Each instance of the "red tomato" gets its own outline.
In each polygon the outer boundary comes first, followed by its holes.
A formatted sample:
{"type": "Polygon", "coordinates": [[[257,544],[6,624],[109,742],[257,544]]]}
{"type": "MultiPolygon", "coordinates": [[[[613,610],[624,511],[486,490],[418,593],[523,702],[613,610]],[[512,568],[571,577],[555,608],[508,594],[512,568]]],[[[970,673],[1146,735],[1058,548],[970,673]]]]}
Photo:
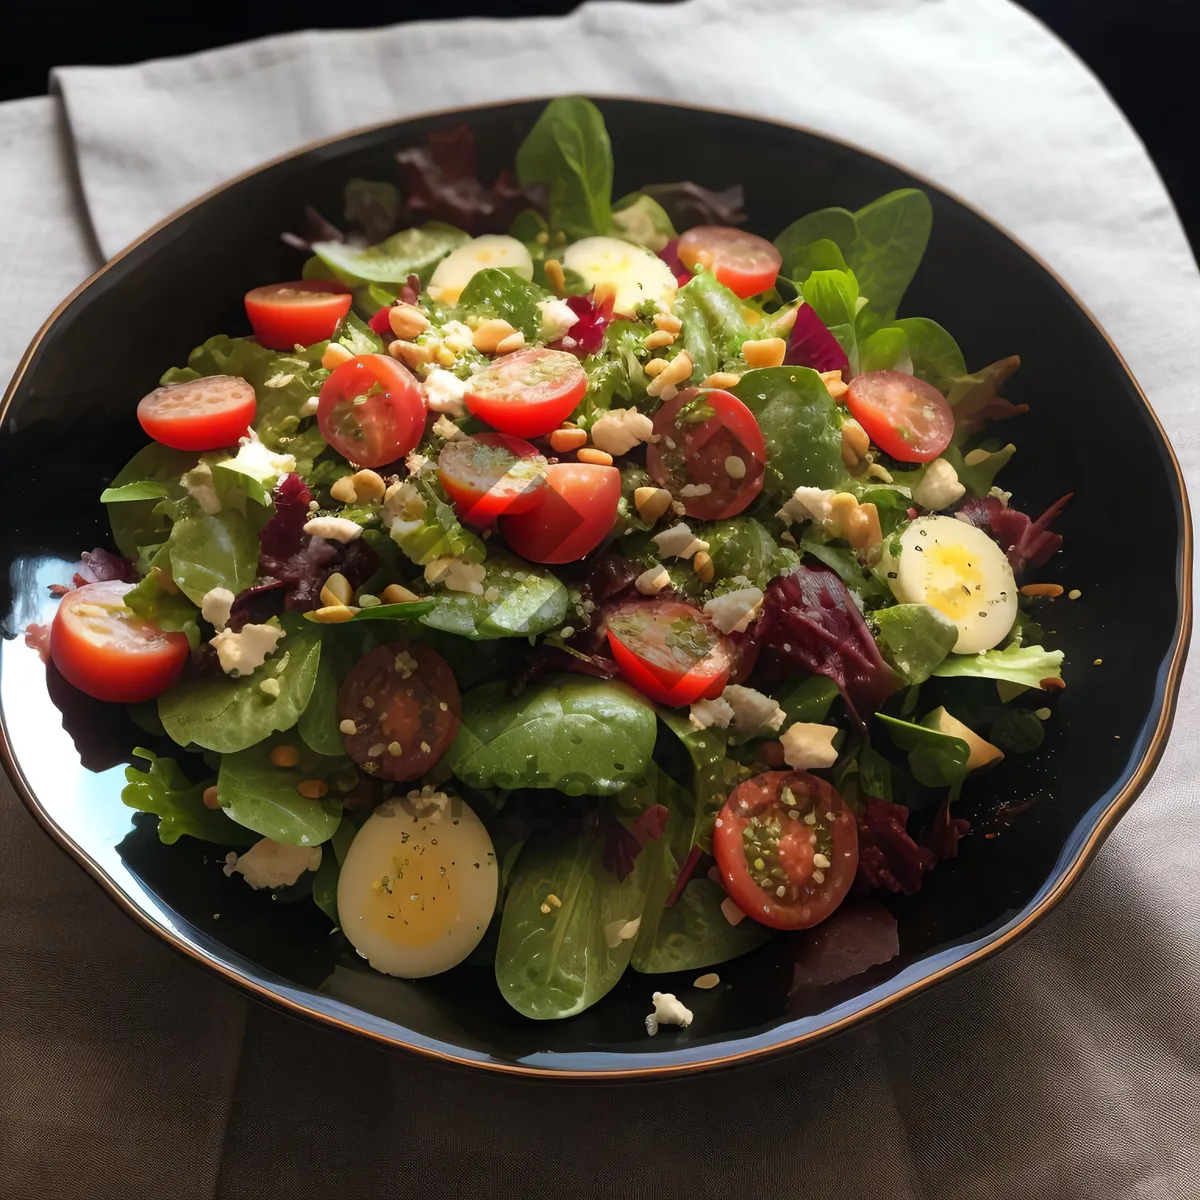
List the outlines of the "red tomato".
{"type": "Polygon", "coordinates": [[[460,519],[472,525],[485,527],[493,525],[499,516],[529,511],[540,502],[547,464],[545,457],[530,443],[507,434],[486,432],[447,442],[440,453],[438,463],[439,478],[460,519]]]}
{"type": "Polygon", "coordinates": [[[350,462],[362,467],[379,467],[403,457],[418,444],[424,429],[426,410],[418,382],[406,367],[386,355],[366,354],[351,359],[339,365],[321,386],[317,417],[321,434],[325,441],[350,462]]]}
{"type": "Polygon", "coordinates": [[[734,228],[718,226],[700,226],[689,230],[679,239],[677,253],[681,262],[692,271],[711,269],[718,280],[741,298],[746,299],[773,287],[782,263],[781,255],[771,243],[762,237],[734,228]]]}
{"type": "Polygon", "coordinates": [[[131,703],[159,696],[177,681],[190,654],[188,639],[183,633],[168,633],[126,608],[123,597],[136,585],[115,580],[88,584],[63,596],[51,628],[50,649],[55,666],[67,681],[82,692],[101,700],[131,703]]]}
{"type": "Polygon", "coordinates": [[[713,835],[713,849],[726,891],[747,915],[765,925],[780,929],[806,929],[826,919],[844,899],[854,881],[858,859],[857,823],[840,794],[826,782],[804,771],[767,771],[735,787],[718,816],[713,835]]]}
{"type": "Polygon", "coordinates": [[[845,401],[851,413],[875,443],[894,459],[904,462],[928,462],[938,457],[950,443],[954,432],[953,411],[941,393],[927,383],[911,375],[892,370],[879,370],[855,376],[850,382],[845,401]]]}
{"type": "Polygon", "coordinates": [[[733,643],[715,629],[705,614],[686,604],[665,599],[625,603],[608,617],[607,634],[613,657],[627,682],[654,701],[674,707],[684,707],[701,698],[720,695],[728,678],[736,655],[733,643]]]}
{"type": "Polygon", "coordinates": [[[587,377],[578,359],[565,351],[534,347],[514,352],[497,360],[468,379],[465,403],[470,411],[496,429],[522,437],[540,436],[557,428],[574,410],[586,391],[587,377]]]}
{"type": "Polygon", "coordinates": [[[613,527],[621,493],[621,475],[615,467],[573,462],[547,466],[539,503],[527,512],[502,517],[500,531],[511,550],[530,561],[555,564],[581,559],[600,544],[613,527]]]}
{"type": "Polygon", "coordinates": [[[706,520],[725,519],[743,511],[762,489],[766,456],[765,443],[755,417],[742,402],[726,391],[689,388],[661,406],[654,418],[654,433],[660,437],[647,445],[646,467],[656,484],[669,490],[684,506],[686,515],[706,520]],[[700,494],[689,494],[689,489],[699,489],[700,494]]]}
{"type": "Polygon", "coordinates": [[[339,690],[337,706],[339,721],[353,721],[358,732],[342,735],[346,751],[366,772],[384,780],[403,781],[419,778],[438,762],[455,737],[460,723],[461,698],[453,673],[444,659],[424,643],[400,641],[377,647],[364,656],[350,672],[339,690]]]}
{"type": "Polygon", "coordinates": [[[138,404],[137,414],[139,422],[147,435],[164,445],[178,450],[205,451],[232,445],[247,433],[255,418],[256,400],[254,390],[246,380],[236,376],[218,375],[162,386],[149,393],[138,404]]]}
{"type": "Polygon", "coordinates": [[[292,350],[296,345],[307,346],[331,338],[350,307],[352,300],[350,288],[340,282],[323,280],[302,280],[262,286],[251,290],[245,296],[246,312],[259,343],[269,349],[292,350]]]}

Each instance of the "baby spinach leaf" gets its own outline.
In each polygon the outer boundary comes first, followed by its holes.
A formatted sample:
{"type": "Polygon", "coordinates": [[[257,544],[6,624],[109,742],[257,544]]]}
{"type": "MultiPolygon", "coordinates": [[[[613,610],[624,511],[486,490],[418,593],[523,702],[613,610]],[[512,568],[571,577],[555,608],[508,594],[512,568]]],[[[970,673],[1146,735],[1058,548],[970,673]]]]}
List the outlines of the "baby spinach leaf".
{"type": "Polygon", "coordinates": [[[994,649],[973,655],[950,655],[932,674],[941,678],[969,677],[1001,680],[1036,688],[1047,678],[1061,678],[1061,666],[1064,656],[1061,650],[1049,651],[1039,645],[1011,645],[1004,649],[994,649]]]}
{"type": "Polygon", "coordinates": [[[322,644],[316,632],[288,632],[273,656],[250,675],[239,678],[203,676],[190,667],[177,684],[158,699],[159,715],[170,738],[181,746],[195,745],[224,754],[236,753],[258,743],[275,731],[291,729],[308,703],[315,685],[322,644]],[[260,685],[266,679],[278,680],[280,691],[276,697],[264,693],[260,685]]]}
{"type": "Polygon", "coordinates": [[[848,268],[842,251],[835,240],[827,238],[821,238],[797,250],[791,265],[789,277],[794,283],[801,291],[805,282],[814,271],[833,271],[846,272],[848,268]]]}
{"type": "Polygon", "coordinates": [[[464,288],[457,305],[456,314],[459,320],[466,321],[469,317],[502,318],[524,333],[527,341],[532,343],[538,339],[541,318],[536,302],[549,297],[548,293],[507,270],[487,268],[476,273],[464,288]]]}
{"type": "MultiPolygon", "coordinates": [[[[182,594],[166,592],[159,584],[155,575],[151,572],[136,586],[124,595],[125,606],[166,632],[182,632],[187,635],[192,649],[198,647],[200,638],[198,623],[199,612],[196,606],[182,594]]],[[[161,550],[157,557],[163,557],[161,550]]]]}
{"type": "Polygon", "coordinates": [[[920,263],[928,243],[932,222],[932,207],[926,194],[919,189],[905,188],[889,193],[858,210],[854,215],[856,235],[846,259],[858,280],[859,293],[866,297],[873,320],[864,324],[866,331],[892,322],[900,302],[920,263]]]}
{"type": "Polygon", "coordinates": [[[312,881],[313,900],[332,922],[335,929],[340,927],[337,898],[341,867],[359,826],[351,815],[344,815],[328,842],[324,844],[321,863],[312,881]]]}
{"type": "Polygon", "coordinates": [[[732,391],[754,414],[762,431],[767,451],[765,490],[778,500],[789,498],[796,487],[803,485],[824,488],[839,487],[847,475],[841,455],[841,417],[839,409],[815,371],[797,365],[747,371],[732,391]]]}
{"type": "Polygon", "coordinates": [[[683,324],[677,340],[690,355],[694,365],[691,378],[696,384],[737,358],[749,330],[745,320],[743,303],[710,272],[700,272],[678,291],[673,307],[674,314],[683,324]]]}
{"type": "Polygon", "coordinates": [[[414,601],[391,604],[383,604],[362,608],[352,617],[353,621],[361,622],[365,621],[402,620],[412,620],[422,617],[436,607],[438,602],[436,599],[422,599],[414,601]]]}
{"type": "Polygon", "coordinates": [[[570,796],[614,794],[643,777],[653,751],[656,728],[654,710],[636,691],[616,682],[563,675],[528,688],[515,698],[508,695],[508,682],[501,680],[478,688],[464,695],[460,730],[445,759],[453,773],[469,785],[478,788],[552,787],[570,796]]]}
{"type": "Polygon", "coordinates": [[[924,682],[944,660],[957,640],[958,628],[939,611],[926,604],[899,604],[875,611],[871,619],[876,641],[886,662],[902,676],[907,684],[914,685],[924,682]]]}
{"type": "Polygon", "coordinates": [[[173,526],[167,543],[172,577],[181,590],[197,605],[201,604],[206,593],[213,588],[226,588],[236,594],[252,585],[257,572],[259,548],[258,536],[242,514],[232,510],[222,510],[214,514],[198,512],[177,521],[173,526]]]}
{"type": "Polygon", "coordinates": [[[515,166],[519,182],[524,188],[540,185],[547,189],[550,227],[573,240],[614,231],[611,206],[613,171],[612,150],[603,118],[593,103],[578,97],[564,97],[550,101],[517,151],[515,166]]]}
{"type": "Polygon", "coordinates": [[[341,819],[342,802],[332,793],[320,799],[305,798],[296,788],[304,780],[327,780],[346,766],[346,759],[323,757],[303,745],[299,746],[299,762],[295,767],[281,768],[270,762],[271,751],[285,741],[294,747],[296,739],[275,737],[243,750],[223,755],[217,782],[219,803],[233,821],[263,836],[285,844],[304,846],[320,845],[332,836],[341,819]]]}
{"type": "Polygon", "coordinates": [[[846,270],[819,270],[811,273],[803,286],[804,302],[809,305],[838,341],[850,362],[853,373],[857,373],[859,357],[855,322],[859,309],[859,287],[853,272],[846,270]]]}
{"type": "Polygon", "coordinates": [[[201,799],[213,780],[193,784],[173,759],[160,757],[147,749],[137,747],[132,753],[149,763],[149,770],[143,771],[130,764],[125,771],[127,783],[120,796],[127,807],[159,816],[158,837],[165,844],[173,844],[184,834],[206,841],[231,846],[246,845],[255,840],[218,809],[209,809],[201,799]]]}
{"type": "Polygon", "coordinates": [[[469,235],[459,229],[439,221],[432,221],[394,234],[378,244],[364,248],[345,242],[318,242],[313,245],[314,254],[340,279],[355,288],[371,282],[402,285],[412,273],[426,281],[438,262],[458,246],[470,240],[469,235]]]}
{"type": "Polygon", "coordinates": [[[948,392],[954,381],[966,374],[966,364],[956,341],[942,326],[928,318],[907,318],[896,321],[895,326],[905,334],[912,365],[912,373],[929,383],[944,394],[948,392]]]}
{"type": "Polygon", "coordinates": [[[106,503],[115,543],[123,556],[135,560],[141,548],[165,541],[171,525],[169,517],[157,511],[160,499],[178,500],[186,494],[180,482],[182,475],[196,464],[197,456],[193,453],[174,450],[156,443],[150,443],[139,451],[114,478],[100,498],[106,503]],[[128,489],[135,488],[148,492],[144,497],[130,494],[128,489]]]}
{"type": "Polygon", "coordinates": [[[437,558],[446,556],[463,558],[472,563],[484,562],[486,551],[482,539],[465,529],[459,521],[452,506],[447,502],[439,484],[426,477],[414,479],[413,484],[426,504],[422,516],[410,520],[394,521],[391,530],[391,539],[412,563],[422,567],[437,558]]]}
{"type": "Polygon", "coordinates": [[[868,337],[859,341],[859,368],[862,373],[879,370],[892,369],[911,374],[913,363],[909,355],[908,337],[896,324],[878,329],[868,337]]]}
{"type": "Polygon", "coordinates": [[[612,989],[628,965],[635,943],[634,936],[621,937],[622,930],[641,920],[646,895],[647,853],[639,855],[632,872],[621,882],[602,864],[603,837],[597,833],[584,836],[554,833],[531,839],[522,849],[509,878],[496,955],[496,981],[505,1000],[522,1015],[539,1020],[564,1018],[583,1011],[612,989]],[[557,897],[562,905],[541,911],[548,895],[557,897]]]}
{"type": "MultiPolygon", "coordinates": [[[[834,245],[845,263],[857,236],[857,226],[854,214],[842,207],[819,210],[798,219],[781,232],[775,240],[775,245],[782,257],[782,274],[802,284],[813,269],[829,269],[827,261],[806,271],[804,267],[810,247],[819,242],[829,242],[834,245]]],[[[828,261],[830,253],[827,249],[818,252],[828,261]]]]}
{"type": "MultiPolygon", "coordinates": [[[[337,704],[338,682],[333,660],[333,654],[323,652],[319,659],[314,685],[308,701],[297,723],[296,730],[306,745],[317,754],[336,757],[344,755],[345,749],[338,726],[337,704]]],[[[322,651],[330,649],[323,646],[322,651]]]]}
{"type": "Polygon", "coordinates": [[[1043,722],[1029,709],[1013,708],[1005,711],[992,724],[989,731],[989,740],[1005,754],[1020,754],[1029,753],[1040,747],[1045,735],[1043,722]]]}
{"type": "Polygon", "coordinates": [[[908,753],[909,767],[916,781],[928,787],[943,787],[958,784],[966,777],[969,748],[962,739],[877,712],[876,717],[883,725],[894,744],[908,753]]]}
{"type": "Polygon", "coordinates": [[[450,593],[436,597],[429,611],[419,618],[424,625],[475,640],[538,635],[560,625],[567,614],[568,589],[550,570],[523,561],[503,551],[497,551],[486,561],[482,595],[450,593]]]}
{"type": "Polygon", "coordinates": [[[741,575],[756,587],[764,588],[780,571],[782,563],[781,549],[764,526],[750,517],[736,517],[697,529],[698,536],[709,542],[709,551],[713,560],[715,579],[726,579],[741,575]]]}
{"type": "Polygon", "coordinates": [[[698,730],[692,726],[687,714],[660,708],[658,717],[682,744],[690,759],[693,770],[689,789],[675,795],[678,800],[687,799],[682,811],[688,819],[682,841],[669,832],[669,839],[680,864],[693,846],[700,846],[703,851],[710,852],[712,831],[715,818],[728,795],[727,762],[727,736],[726,731],[714,728],[698,730]]]}
{"type": "Polygon", "coordinates": [[[828,715],[833,702],[839,694],[837,685],[826,676],[813,675],[789,683],[774,697],[787,716],[787,722],[822,723],[828,715]]]}

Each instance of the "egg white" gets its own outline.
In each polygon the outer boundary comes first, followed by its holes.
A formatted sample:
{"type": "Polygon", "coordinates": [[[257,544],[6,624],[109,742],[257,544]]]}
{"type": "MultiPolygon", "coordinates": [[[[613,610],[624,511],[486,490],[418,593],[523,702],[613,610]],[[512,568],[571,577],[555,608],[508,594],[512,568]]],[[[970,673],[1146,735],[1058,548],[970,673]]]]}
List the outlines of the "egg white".
{"type": "Polygon", "coordinates": [[[901,535],[899,556],[886,553],[879,569],[900,603],[929,604],[954,623],[959,631],[953,653],[978,653],[996,647],[1010,632],[1018,611],[1018,593],[1012,569],[1001,547],[980,529],[950,516],[927,516],[913,521],[901,535]]]}
{"type": "Polygon", "coordinates": [[[451,796],[439,805],[414,792],[407,798],[390,801],[378,807],[356,835],[342,865],[338,885],[338,914],[344,934],[372,967],[384,973],[405,978],[419,978],[444,972],[464,960],[482,939],[497,906],[498,868],[490,835],[475,813],[459,797],[451,796]]]}
{"type": "Polygon", "coordinates": [[[533,261],[528,249],[521,241],[506,235],[484,235],[461,245],[438,263],[429,282],[430,295],[448,304],[455,304],[474,275],[487,268],[506,269],[526,280],[533,280],[533,261]]]}
{"type": "Polygon", "coordinates": [[[563,257],[563,266],[581,276],[588,286],[609,285],[615,288],[614,310],[617,314],[629,315],[646,300],[652,300],[665,310],[670,310],[677,288],[676,278],[665,262],[656,255],[641,247],[617,238],[598,236],[583,239],[570,246],[563,257]]]}

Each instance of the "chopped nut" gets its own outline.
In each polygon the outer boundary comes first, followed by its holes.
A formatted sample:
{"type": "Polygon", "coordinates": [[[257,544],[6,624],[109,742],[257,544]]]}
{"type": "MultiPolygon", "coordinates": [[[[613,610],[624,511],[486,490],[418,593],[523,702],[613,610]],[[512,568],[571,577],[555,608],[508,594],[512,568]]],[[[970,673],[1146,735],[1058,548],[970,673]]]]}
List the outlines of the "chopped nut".
{"type": "Polygon", "coordinates": [[[643,345],[650,350],[656,350],[673,345],[675,338],[675,334],[667,330],[661,328],[643,338],[643,345]]]}
{"type": "Polygon", "coordinates": [[[305,614],[311,620],[317,623],[343,623],[351,620],[359,609],[341,604],[324,606],[305,614]]]}
{"type": "Polygon", "coordinates": [[[740,382],[741,376],[731,372],[717,372],[704,379],[700,386],[706,388],[726,390],[735,386],[740,382]]]}
{"type": "Polygon", "coordinates": [[[297,785],[297,791],[303,797],[311,799],[322,799],[329,791],[328,785],[324,781],[316,779],[301,780],[297,785]]]}
{"type": "Polygon", "coordinates": [[[645,363],[643,369],[645,374],[652,379],[661,374],[669,365],[669,360],[665,358],[654,358],[645,363]]]}
{"type": "Polygon", "coordinates": [[[714,564],[711,555],[705,551],[700,551],[692,558],[692,566],[697,576],[705,583],[711,582],[714,576],[714,564]]]}
{"type": "Polygon", "coordinates": [[[670,361],[667,367],[652,380],[647,389],[648,396],[667,398],[665,394],[667,388],[676,388],[690,378],[693,368],[693,362],[687,351],[683,350],[670,361]]]}
{"type": "Polygon", "coordinates": [[[782,365],[786,353],[787,345],[784,339],[776,337],[745,342],[742,347],[742,355],[750,368],[768,368],[782,365]]]}
{"type": "Polygon", "coordinates": [[[820,373],[820,377],[825,385],[828,393],[836,400],[840,399],[845,396],[849,389],[848,385],[842,381],[841,369],[820,373]]]}
{"type": "Polygon", "coordinates": [[[1055,598],[1061,596],[1065,590],[1061,585],[1053,583],[1036,583],[1034,584],[1027,584],[1020,587],[1021,594],[1027,597],[1040,597],[1055,598]]]}
{"type": "Polygon", "coordinates": [[[555,294],[561,298],[565,293],[565,275],[561,262],[556,259],[547,259],[544,265],[544,269],[547,280],[555,294]]]}
{"type": "Polygon", "coordinates": [[[390,584],[380,593],[380,599],[383,604],[390,604],[407,603],[419,600],[419,596],[400,584],[390,584]]]}
{"type": "Polygon", "coordinates": [[[397,340],[390,343],[388,349],[391,356],[406,363],[409,367],[416,367],[432,362],[433,349],[430,345],[401,340],[397,340]]]}
{"type": "Polygon", "coordinates": [[[290,744],[282,744],[272,749],[269,755],[270,763],[279,768],[290,768],[296,766],[299,761],[299,753],[296,747],[290,744]]]}
{"type": "Polygon", "coordinates": [[[386,486],[382,477],[375,471],[368,469],[364,469],[357,472],[352,478],[356,503],[376,503],[382,500],[385,494],[386,486]]]}
{"type": "Polygon", "coordinates": [[[550,434],[549,440],[552,449],[559,453],[565,453],[580,449],[587,444],[588,436],[584,430],[573,428],[562,428],[554,431],[550,434]]]}
{"type": "Polygon", "coordinates": [[[634,503],[640,517],[649,524],[654,524],[670,507],[672,498],[670,492],[663,488],[644,486],[634,490],[634,503]]]}
{"type": "Polygon", "coordinates": [[[518,330],[501,340],[496,346],[495,350],[498,355],[503,355],[511,353],[523,348],[526,345],[524,333],[518,330]]]}
{"type": "Polygon", "coordinates": [[[824,523],[827,530],[837,536],[843,537],[857,550],[864,552],[874,551],[883,543],[877,508],[873,503],[860,504],[852,493],[840,492],[834,494],[829,502],[830,514],[824,523]]]}
{"type": "Polygon", "coordinates": [[[410,342],[430,327],[430,320],[418,307],[408,304],[398,304],[389,309],[388,321],[395,338],[410,342]]]}
{"type": "Polygon", "coordinates": [[[856,420],[848,419],[842,425],[841,454],[844,464],[852,471],[856,470],[863,462],[869,450],[870,440],[864,429],[856,420]]]}
{"type": "Polygon", "coordinates": [[[353,590],[347,578],[341,572],[335,572],[328,577],[322,587],[320,594],[321,603],[325,606],[348,606],[353,598],[353,590]]]}
{"type": "Polygon", "coordinates": [[[205,807],[214,810],[220,807],[218,796],[218,788],[214,785],[205,789],[202,796],[202,801],[205,807]]]}
{"type": "Polygon", "coordinates": [[[693,986],[702,990],[709,990],[717,986],[720,981],[719,975],[714,972],[710,972],[700,976],[694,981],[693,986]]]}
{"type": "Polygon", "coordinates": [[[493,353],[497,352],[499,345],[507,338],[517,332],[513,326],[506,320],[495,318],[481,321],[474,331],[473,338],[474,348],[483,353],[493,353]]]}
{"type": "Polygon", "coordinates": [[[671,313],[660,311],[654,315],[653,322],[655,326],[658,330],[665,331],[676,335],[682,330],[682,323],[680,319],[671,313]]]}
{"type": "Polygon", "coordinates": [[[584,447],[577,452],[578,461],[589,464],[605,466],[611,466],[614,458],[606,452],[592,447],[584,447]]]}
{"type": "Polygon", "coordinates": [[[322,368],[332,371],[342,364],[354,357],[352,353],[339,343],[335,342],[330,342],[322,357],[322,368]]]}
{"type": "Polygon", "coordinates": [[[345,476],[336,480],[330,487],[330,494],[332,498],[343,504],[354,504],[357,495],[352,476],[345,476]]]}
{"type": "Polygon", "coordinates": [[[886,484],[892,484],[894,481],[890,472],[885,469],[882,465],[872,462],[867,466],[866,473],[866,477],[877,479],[886,484]]]}

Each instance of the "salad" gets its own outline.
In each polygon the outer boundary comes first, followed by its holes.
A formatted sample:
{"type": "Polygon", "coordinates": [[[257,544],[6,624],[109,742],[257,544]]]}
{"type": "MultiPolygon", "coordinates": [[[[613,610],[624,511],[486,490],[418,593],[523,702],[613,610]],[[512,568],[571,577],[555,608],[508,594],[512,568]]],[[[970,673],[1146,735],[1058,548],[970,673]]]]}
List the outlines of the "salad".
{"type": "MultiPolygon", "coordinates": [[[[310,210],[308,232],[288,235],[299,279],[257,287],[245,296],[246,327],[213,335],[135,405],[147,442],[103,491],[115,549],[86,553],[50,624],[27,634],[71,685],[128,710],[145,735],[121,798],[154,818],[163,843],[218,845],[214,868],[269,900],[314,903],[375,970],[414,980],[459,966],[491,969],[504,1000],[530,1019],[566,1018],[597,1002],[630,969],[650,976],[706,971],[778,937],[799,940],[855,896],[912,894],[970,830],[959,800],[974,776],[1038,748],[1061,680],[1062,652],[1047,648],[1037,615],[1063,588],[1030,578],[1062,544],[1050,527],[1068,497],[1032,521],[995,480],[1016,450],[993,429],[1025,409],[1000,397],[1017,358],[970,371],[951,334],[931,319],[897,314],[930,237],[931,203],[919,189],[899,189],[854,212],[832,207],[799,217],[772,241],[746,230],[741,190],[658,183],[613,201],[613,157],[601,114],[586,99],[550,102],[504,173],[490,185],[476,176],[471,132],[452,128],[397,156],[395,181],[348,181],[344,232],[310,210]]],[[[660,991],[647,1026],[691,1021],[687,1005],[660,991]]]]}

